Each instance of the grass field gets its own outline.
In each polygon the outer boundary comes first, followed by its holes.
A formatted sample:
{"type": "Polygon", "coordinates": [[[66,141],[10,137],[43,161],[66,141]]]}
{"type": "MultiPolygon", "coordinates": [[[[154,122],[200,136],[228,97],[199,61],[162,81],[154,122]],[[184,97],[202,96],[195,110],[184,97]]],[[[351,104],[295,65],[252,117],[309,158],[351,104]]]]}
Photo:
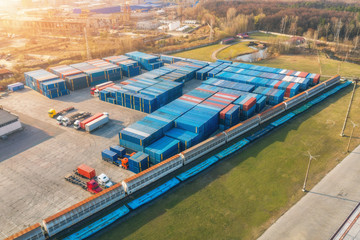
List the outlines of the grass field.
{"type": "MultiPolygon", "coordinates": [[[[320,73],[320,66],[318,62],[318,56],[291,55],[282,55],[272,59],[263,60],[253,64],[281,68],[303,71],[315,73],[320,73]]],[[[339,72],[341,76],[353,77],[355,76],[360,77],[360,65],[346,62],[341,63],[341,61],[334,60],[326,58],[325,56],[321,56],[320,60],[321,64],[322,75],[331,76],[336,75],[338,72],[339,64],[341,64],[340,70],[339,72]]]]}
{"type": "MultiPolygon", "coordinates": [[[[135,215],[122,222],[102,235],[97,239],[255,239],[289,208],[301,198],[304,194],[301,190],[308,161],[306,153],[308,149],[313,155],[319,155],[318,159],[312,163],[308,181],[308,190],[319,181],[346,156],[345,151],[349,137],[339,137],[351,92],[351,86],[342,91],[338,93],[256,142],[240,152],[221,162],[192,180],[184,184],[135,215]]],[[[360,113],[360,105],[354,105],[350,118],[356,121],[360,113]]],[[[360,129],[355,129],[354,136],[359,137],[352,142],[351,149],[360,143],[360,129]]],[[[354,103],[360,102],[360,92],[355,95],[354,103]]],[[[350,126],[346,129],[345,134],[350,134],[350,126]]]]}
{"type": "Polygon", "coordinates": [[[284,40],[289,39],[289,37],[284,36],[280,36],[272,34],[268,34],[260,32],[257,32],[249,34],[249,36],[251,39],[255,39],[261,41],[269,41],[277,39],[284,40]]]}
{"type": "Polygon", "coordinates": [[[211,59],[211,57],[212,53],[218,49],[219,49],[225,45],[218,44],[214,44],[216,45],[212,45],[205,47],[195,49],[174,54],[172,55],[175,56],[187,58],[191,58],[200,60],[205,61],[215,61],[211,59]]]}
{"type": "Polygon", "coordinates": [[[240,42],[220,51],[217,55],[217,58],[220,59],[228,60],[232,59],[237,56],[241,54],[245,54],[254,52],[257,50],[252,49],[247,46],[248,44],[248,42],[240,42]]]}

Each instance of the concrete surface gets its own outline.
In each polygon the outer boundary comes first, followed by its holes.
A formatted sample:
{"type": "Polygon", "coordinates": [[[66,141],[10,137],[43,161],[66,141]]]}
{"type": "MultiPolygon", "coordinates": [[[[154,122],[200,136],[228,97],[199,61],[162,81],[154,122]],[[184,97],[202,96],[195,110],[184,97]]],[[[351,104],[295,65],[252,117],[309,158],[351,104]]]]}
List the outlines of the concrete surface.
{"type": "MultiPolygon", "coordinates": [[[[5,98],[0,99],[0,105],[18,115],[24,127],[23,131],[10,135],[7,140],[0,140],[0,239],[13,234],[90,196],[91,194],[64,180],[65,175],[72,172],[79,165],[84,163],[96,169],[96,174],[106,173],[114,182],[120,182],[125,178],[130,177],[133,173],[101,160],[101,151],[112,145],[119,144],[118,133],[121,129],[147,115],[144,113],[101,101],[97,98],[91,96],[88,88],[73,92],[69,95],[51,100],[27,87],[23,91],[16,92],[5,98]],[[91,134],[81,131],[77,131],[71,127],[58,126],[55,119],[49,118],[47,113],[49,109],[53,108],[58,111],[69,106],[74,106],[77,111],[88,111],[92,113],[109,112],[111,122],[91,134]]],[[[201,84],[201,81],[194,80],[187,83],[184,87],[184,93],[201,84]]]]}
{"type": "Polygon", "coordinates": [[[314,239],[318,240],[325,239],[330,239],[350,214],[360,201],[360,191],[359,187],[360,179],[360,145],[340,163],[329,173],[297,203],[281,217],[259,238],[260,240],[301,239],[314,239]]]}

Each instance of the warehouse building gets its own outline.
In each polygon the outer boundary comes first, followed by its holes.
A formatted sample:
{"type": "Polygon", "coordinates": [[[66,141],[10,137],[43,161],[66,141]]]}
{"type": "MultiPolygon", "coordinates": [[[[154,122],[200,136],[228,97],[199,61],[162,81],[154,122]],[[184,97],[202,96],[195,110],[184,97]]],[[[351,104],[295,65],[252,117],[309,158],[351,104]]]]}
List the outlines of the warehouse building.
{"type": "Polygon", "coordinates": [[[0,137],[3,138],[10,134],[14,132],[22,129],[22,126],[19,120],[18,116],[14,115],[7,111],[1,108],[0,109],[0,137]]]}

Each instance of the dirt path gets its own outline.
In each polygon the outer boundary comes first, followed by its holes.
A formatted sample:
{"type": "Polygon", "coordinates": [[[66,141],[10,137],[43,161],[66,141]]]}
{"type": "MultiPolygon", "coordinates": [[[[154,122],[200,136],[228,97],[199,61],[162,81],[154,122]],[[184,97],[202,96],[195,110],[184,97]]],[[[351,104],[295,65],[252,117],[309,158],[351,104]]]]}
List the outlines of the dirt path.
{"type": "Polygon", "coordinates": [[[218,52],[222,51],[222,50],[227,48],[233,45],[225,45],[219,49],[216,50],[212,53],[211,58],[212,59],[216,61],[217,60],[219,59],[216,57],[218,52]]]}

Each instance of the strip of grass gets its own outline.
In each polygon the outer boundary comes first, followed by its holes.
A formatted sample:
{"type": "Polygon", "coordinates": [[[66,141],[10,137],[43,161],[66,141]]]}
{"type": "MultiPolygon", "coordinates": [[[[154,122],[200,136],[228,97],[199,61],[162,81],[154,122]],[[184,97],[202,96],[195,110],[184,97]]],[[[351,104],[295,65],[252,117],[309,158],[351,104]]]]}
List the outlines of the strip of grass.
{"type": "Polygon", "coordinates": [[[220,59],[228,60],[232,59],[241,54],[244,54],[256,52],[257,51],[253,49],[248,47],[248,42],[241,42],[224,49],[217,54],[217,58],[220,59]]]}
{"type": "MultiPolygon", "coordinates": [[[[331,97],[250,146],[243,151],[229,158],[222,161],[209,170],[171,192],[134,216],[133,216],[97,238],[104,239],[255,239],[279,217],[305,194],[301,190],[308,161],[306,153],[308,149],[313,155],[319,155],[318,159],[312,163],[308,181],[308,190],[319,181],[346,156],[345,152],[348,138],[339,136],[351,92],[351,86],[342,92],[331,97]]],[[[354,106],[350,117],[355,119],[360,113],[360,106],[354,106]]],[[[351,149],[360,143],[360,139],[354,139],[351,149]]],[[[360,101],[360,94],[356,93],[354,102],[360,101]]],[[[346,129],[345,134],[350,134],[350,126],[346,129]]],[[[359,131],[355,131],[355,136],[359,136],[359,131]]]]}
{"type": "Polygon", "coordinates": [[[216,45],[212,45],[204,47],[191,50],[178,53],[172,55],[175,56],[187,58],[191,58],[200,60],[205,61],[209,61],[207,62],[214,61],[211,57],[212,53],[218,49],[219,49],[225,45],[218,44],[214,44],[216,45]]]}
{"type": "Polygon", "coordinates": [[[255,32],[250,34],[249,33],[249,37],[252,39],[255,39],[261,41],[269,41],[277,39],[281,40],[285,40],[290,38],[286,36],[281,36],[268,33],[269,34],[260,32],[255,32]]]}
{"type": "MultiPolygon", "coordinates": [[[[288,69],[296,70],[314,73],[320,73],[320,66],[318,62],[318,57],[313,55],[281,55],[275,58],[263,60],[253,64],[272,67],[288,69]]],[[[360,65],[352,63],[344,62],[339,61],[326,58],[325,56],[321,56],[320,59],[321,65],[322,75],[332,76],[338,74],[339,64],[341,64],[339,74],[342,76],[353,77],[355,76],[360,77],[360,65]]]]}

